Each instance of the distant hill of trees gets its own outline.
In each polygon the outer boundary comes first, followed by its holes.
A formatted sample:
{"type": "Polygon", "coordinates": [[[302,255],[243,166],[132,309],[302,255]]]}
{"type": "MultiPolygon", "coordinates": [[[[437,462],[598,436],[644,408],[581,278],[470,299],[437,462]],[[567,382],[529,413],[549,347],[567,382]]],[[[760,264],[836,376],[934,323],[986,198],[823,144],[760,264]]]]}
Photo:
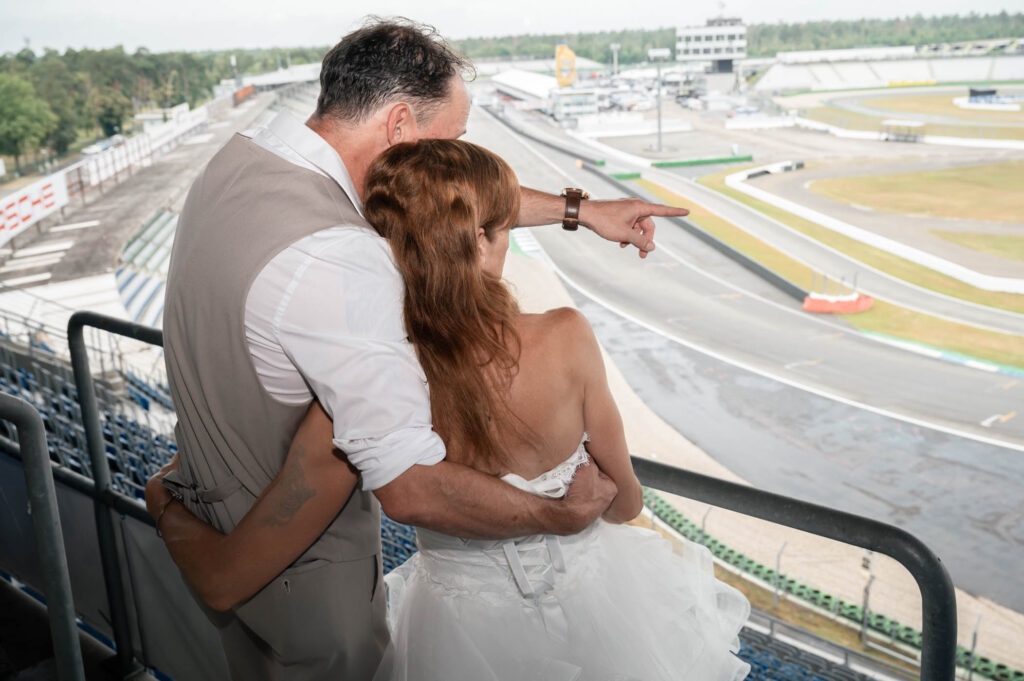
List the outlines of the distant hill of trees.
{"type": "MultiPolygon", "coordinates": [[[[927,17],[919,15],[893,19],[871,19],[768,24],[753,24],[748,26],[748,55],[754,57],[774,56],[778,51],[837,49],[858,47],[914,45],[1011,37],[1024,37],[1024,13],[1010,14],[1004,11],[999,14],[927,17]]],[[[566,42],[579,56],[603,63],[612,63],[611,43],[620,43],[619,63],[643,62],[649,47],[675,47],[675,26],[653,30],[628,30],[611,32],[507,36],[487,38],[473,38],[452,42],[470,58],[533,58],[553,56],[556,43],[566,42]]]]}
{"type": "MultiPolygon", "coordinates": [[[[280,65],[308,63],[323,59],[327,46],[306,48],[154,53],[142,48],[130,54],[120,47],[95,50],[45,50],[41,56],[29,49],[0,55],[0,153],[13,157],[16,166],[24,154],[44,150],[59,155],[99,134],[106,136],[122,131],[133,112],[189,102],[192,106],[211,97],[215,83],[234,74],[229,57],[236,56],[239,74],[270,71],[280,65]]],[[[1024,13],[1008,14],[1001,14],[933,17],[913,16],[907,18],[750,25],[748,29],[748,55],[771,56],[779,51],[846,48],[879,45],[909,45],[1024,36],[1024,13]]],[[[605,63],[612,62],[611,44],[620,43],[619,62],[624,64],[640,62],[651,47],[675,47],[675,26],[667,28],[568,34],[526,35],[456,40],[452,44],[472,59],[553,57],[556,43],[567,42],[579,56],[605,63]]]]}

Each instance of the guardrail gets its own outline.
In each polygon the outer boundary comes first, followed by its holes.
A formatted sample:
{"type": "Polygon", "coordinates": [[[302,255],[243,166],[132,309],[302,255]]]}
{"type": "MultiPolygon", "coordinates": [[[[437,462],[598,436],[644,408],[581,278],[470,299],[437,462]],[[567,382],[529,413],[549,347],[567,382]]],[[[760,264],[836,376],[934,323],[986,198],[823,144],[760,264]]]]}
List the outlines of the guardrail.
{"type": "Polygon", "coordinates": [[[117,495],[112,488],[109,464],[106,457],[98,406],[83,331],[88,326],[163,347],[163,336],[160,330],[90,312],[77,312],[69,318],[67,336],[78,399],[81,411],[94,484],[94,509],[104,577],[117,655],[117,666],[122,678],[128,678],[136,673],[139,667],[133,656],[132,639],[120,561],[118,557],[117,536],[110,510],[117,495]]]}
{"type": "MultiPolygon", "coordinates": [[[[642,483],[650,487],[835,540],[889,555],[909,570],[916,580],[922,593],[923,615],[921,678],[930,681],[951,681],[955,678],[956,620],[955,594],[951,579],[938,557],[919,540],[904,530],[866,518],[644,459],[633,458],[634,467],[642,483]]],[[[90,312],[78,312],[69,320],[68,335],[73,367],[93,471],[97,504],[105,512],[97,515],[97,524],[110,523],[109,509],[127,501],[111,489],[109,468],[105,456],[98,410],[83,340],[83,328],[90,327],[161,346],[164,337],[160,330],[90,312]]],[[[127,626],[127,610],[124,602],[112,524],[110,529],[99,534],[109,592],[123,596],[118,604],[111,599],[111,615],[124,618],[124,630],[118,635],[118,624],[114,626],[119,651],[123,642],[130,642],[127,626]]]]}
{"type": "Polygon", "coordinates": [[[955,674],[956,633],[957,629],[955,591],[948,573],[938,557],[916,537],[899,528],[856,515],[640,458],[633,457],[634,468],[642,484],[663,491],[831,539],[888,555],[900,563],[915,577],[922,595],[923,617],[920,678],[927,681],[953,681],[955,674]]]}
{"type": "Polygon", "coordinates": [[[33,528],[42,571],[43,590],[47,601],[47,611],[53,643],[57,675],[60,681],[85,681],[85,678],[67,561],[43,421],[38,411],[23,399],[0,393],[0,419],[12,422],[17,430],[21,459],[23,463],[33,528]]]}

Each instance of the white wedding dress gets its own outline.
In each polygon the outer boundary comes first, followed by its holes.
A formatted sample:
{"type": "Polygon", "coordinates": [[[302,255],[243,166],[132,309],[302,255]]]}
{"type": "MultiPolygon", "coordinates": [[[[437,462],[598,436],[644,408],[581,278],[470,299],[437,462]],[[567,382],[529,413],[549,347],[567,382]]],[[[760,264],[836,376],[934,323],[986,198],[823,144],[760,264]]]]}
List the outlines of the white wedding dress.
{"type": "MultiPolygon", "coordinates": [[[[568,537],[543,535],[503,541],[467,540],[421,529],[417,530],[419,551],[385,578],[392,640],[375,680],[395,681],[733,681],[745,678],[750,667],[732,653],[739,648],[738,633],[750,613],[749,603],[740,592],[714,578],[710,552],[703,546],[685,540],[682,556],[674,553],[670,543],[654,531],[598,521],[582,532],[568,537]]],[[[577,468],[589,460],[583,443],[564,463],[531,481],[510,473],[503,480],[531,493],[556,498],[564,495],[577,468]]]]}

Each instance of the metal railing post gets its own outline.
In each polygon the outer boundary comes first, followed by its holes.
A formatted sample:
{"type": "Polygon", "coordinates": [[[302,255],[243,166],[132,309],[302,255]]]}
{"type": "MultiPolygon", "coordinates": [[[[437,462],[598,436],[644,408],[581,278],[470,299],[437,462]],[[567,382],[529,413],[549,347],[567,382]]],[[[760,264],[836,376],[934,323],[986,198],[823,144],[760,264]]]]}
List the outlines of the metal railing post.
{"type": "Polygon", "coordinates": [[[100,499],[113,497],[110,471],[103,440],[97,401],[89,366],[89,360],[83,332],[84,327],[105,317],[87,312],[77,312],[68,321],[68,342],[77,393],[96,492],[94,508],[104,578],[116,650],[117,673],[123,678],[131,678],[143,669],[134,658],[133,643],[124,588],[115,527],[110,509],[100,499]]]}
{"type": "Polygon", "coordinates": [[[957,628],[955,592],[949,575],[939,558],[918,539],[900,528],[859,516],[633,456],[633,465],[641,483],[657,489],[814,534],[888,555],[903,565],[915,578],[922,595],[922,637],[920,678],[927,681],[954,681],[956,668],[957,628]]]}
{"type": "Polygon", "coordinates": [[[60,681],[85,681],[85,678],[68,567],[54,485],[42,418],[36,409],[23,399],[0,393],[0,418],[11,421],[17,429],[20,454],[24,469],[32,523],[42,571],[43,588],[47,603],[47,613],[53,642],[57,676],[60,681]]]}

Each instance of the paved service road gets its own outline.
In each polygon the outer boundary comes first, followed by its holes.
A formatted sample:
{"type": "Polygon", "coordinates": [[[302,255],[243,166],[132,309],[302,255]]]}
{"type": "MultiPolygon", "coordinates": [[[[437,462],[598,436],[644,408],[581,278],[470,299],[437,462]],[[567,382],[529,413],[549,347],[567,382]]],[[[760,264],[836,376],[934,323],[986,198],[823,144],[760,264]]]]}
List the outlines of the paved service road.
{"type": "MultiPolygon", "coordinates": [[[[1006,416],[1024,404],[1024,382],[916,355],[865,338],[836,320],[807,315],[765,284],[670,223],[659,224],[659,250],[642,262],[632,250],[621,251],[584,230],[572,234],[553,227],[531,232],[569,282],[590,294],[579,299],[602,341],[639,394],[667,421],[738,475],[769,489],[877,518],[917,533],[947,561],[958,585],[1020,610],[1024,605],[1015,567],[1024,556],[1024,502],[1019,492],[1024,479],[1024,415],[1000,421],[992,415],[1006,416]],[[638,324],[608,310],[624,312],[638,324]]],[[[534,150],[483,113],[475,113],[470,126],[471,138],[502,154],[514,167],[524,185],[552,189],[576,183],[592,189],[596,198],[616,196],[615,190],[576,168],[571,159],[542,148],[534,150]]]]}

